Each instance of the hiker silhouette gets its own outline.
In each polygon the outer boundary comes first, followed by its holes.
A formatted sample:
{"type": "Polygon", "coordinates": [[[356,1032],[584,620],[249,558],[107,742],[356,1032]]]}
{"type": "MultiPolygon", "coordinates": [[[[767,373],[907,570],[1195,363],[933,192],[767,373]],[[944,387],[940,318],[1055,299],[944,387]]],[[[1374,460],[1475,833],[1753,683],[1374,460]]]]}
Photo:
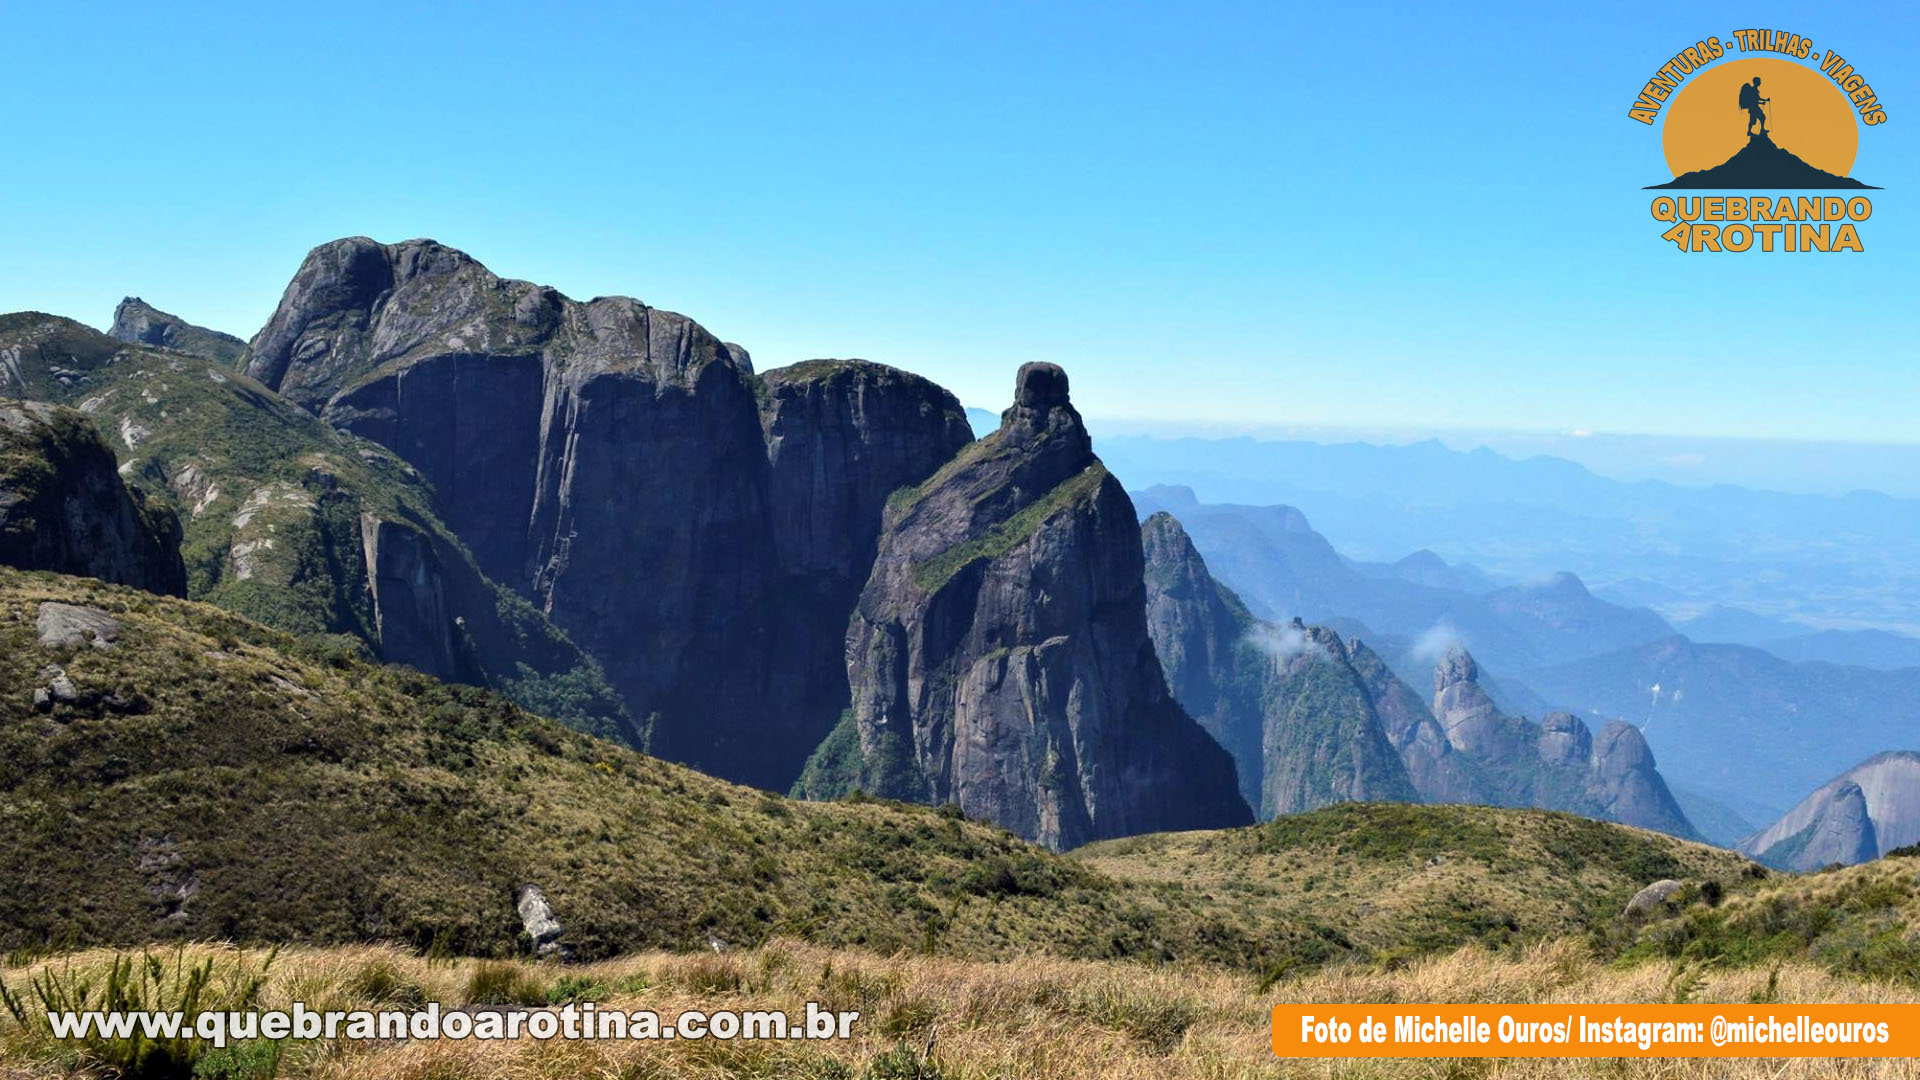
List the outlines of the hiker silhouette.
{"type": "Polygon", "coordinates": [[[1753,126],[1756,121],[1760,124],[1760,135],[1768,135],[1766,115],[1762,107],[1770,102],[1770,98],[1763,98],[1759,96],[1761,77],[1755,76],[1750,84],[1742,84],[1739,96],[1739,105],[1748,111],[1747,134],[1751,137],[1753,133],[1753,126]]]}

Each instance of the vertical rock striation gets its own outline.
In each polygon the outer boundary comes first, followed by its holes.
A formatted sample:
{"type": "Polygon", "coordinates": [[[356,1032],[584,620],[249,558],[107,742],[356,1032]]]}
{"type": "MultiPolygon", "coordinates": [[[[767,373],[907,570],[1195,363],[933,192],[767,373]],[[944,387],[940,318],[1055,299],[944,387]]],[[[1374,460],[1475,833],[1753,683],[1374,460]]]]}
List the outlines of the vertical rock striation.
{"type": "Polygon", "coordinates": [[[390,246],[357,237],[321,246],[309,255],[251,348],[248,372],[338,427],[378,442],[411,463],[435,487],[444,519],[491,577],[513,587],[601,662],[615,688],[650,727],[652,752],[740,782],[785,789],[848,700],[843,647],[848,614],[871,565],[886,494],[924,478],[966,443],[968,435],[957,401],[924,379],[858,360],[815,362],[756,376],[743,349],[725,344],[690,319],[619,296],[576,302],[546,287],[499,278],[464,253],[423,239],[390,246]]]}
{"type": "Polygon", "coordinates": [[[846,636],[852,700],[848,726],[810,767],[825,788],[836,782],[892,797],[947,803],[1056,848],[1141,832],[1242,824],[1251,817],[1236,788],[1232,760],[1171,698],[1147,633],[1141,541],[1130,499],[1094,456],[1061,368],[1028,363],[1018,374],[1016,398],[997,431],[968,447],[927,481],[890,499],[876,561],[846,636]]]}

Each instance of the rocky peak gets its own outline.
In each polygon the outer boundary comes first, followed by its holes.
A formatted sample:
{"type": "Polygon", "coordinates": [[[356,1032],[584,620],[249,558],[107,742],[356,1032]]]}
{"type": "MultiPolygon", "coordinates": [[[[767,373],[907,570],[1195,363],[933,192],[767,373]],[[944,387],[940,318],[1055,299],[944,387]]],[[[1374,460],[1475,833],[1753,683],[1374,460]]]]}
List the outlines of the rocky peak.
{"type": "Polygon", "coordinates": [[[1448,647],[1436,666],[1434,678],[1435,693],[1439,694],[1462,685],[1477,685],[1479,671],[1476,663],[1468,651],[1463,647],[1456,645],[1448,647]]]}
{"type": "Polygon", "coordinates": [[[1500,713],[1491,698],[1478,683],[1479,670],[1476,662],[1466,649],[1457,645],[1448,648],[1435,668],[1432,712],[1455,750],[1487,758],[1507,760],[1514,755],[1524,734],[1511,720],[1500,713]]]}
{"type": "MultiPolygon", "coordinates": [[[[384,245],[362,236],[322,244],[307,255],[266,326],[254,337],[247,373],[313,411],[327,410],[333,397],[384,366],[487,357],[540,358],[577,384],[600,373],[629,372],[643,375],[656,386],[691,386],[699,381],[708,365],[718,360],[732,377],[745,378],[745,366],[734,364],[727,347],[691,320],[620,296],[576,302],[543,285],[498,277],[471,256],[428,239],[384,245]]],[[[354,401],[341,409],[350,415],[367,404],[354,401]]]]}
{"type": "Polygon", "coordinates": [[[138,297],[127,297],[117,306],[109,336],[126,343],[160,347],[188,353],[225,365],[234,365],[245,353],[246,343],[237,337],[191,324],[176,316],[155,308],[138,297]]]}
{"type": "Polygon", "coordinates": [[[1083,465],[1093,458],[1091,440],[1077,411],[1071,403],[1068,376],[1058,365],[1045,362],[1028,362],[1017,372],[1014,404],[1002,414],[999,437],[1008,444],[1027,444],[1042,441],[1054,444],[1053,456],[1059,458],[1065,468],[1083,465]]]}
{"type": "MultiPolygon", "coordinates": [[[[1368,679],[1356,668],[1350,648],[1334,630],[1294,620],[1283,626],[1255,619],[1231,591],[1213,579],[1184,529],[1170,513],[1158,512],[1141,525],[1150,633],[1175,698],[1233,756],[1243,797],[1264,816],[1307,810],[1345,800],[1416,801],[1420,796],[1375,709],[1368,679]]],[[[1374,674],[1386,684],[1400,685],[1383,667],[1374,674]]],[[[1415,697],[1412,707],[1425,717],[1426,709],[1415,697]]]]}
{"type": "MultiPolygon", "coordinates": [[[[1592,756],[1596,769],[1606,776],[1620,776],[1634,771],[1652,769],[1654,761],[1652,752],[1639,728],[1622,720],[1612,720],[1605,725],[1593,747],[1592,756]]],[[[1558,715],[1573,719],[1565,713],[1558,715]]]]}
{"type": "Polygon", "coordinates": [[[894,797],[960,804],[964,810],[1056,848],[1143,831],[1227,825],[1251,819],[1237,792],[1232,760],[1170,697],[1147,627],[1142,541],[1131,501],[1094,456],[1057,366],[1023,367],[1000,428],[890,506],[877,557],[849,630],[847,662],[853,693],[849,733],[835,745],[858,749],[838,759],[836,783],[894,797]]]}
{"type": "MultiPolygon", "coordinates": [[[[254,343],[251,372],[344,431],[379,442],[413,466],[436,490],[443,518],[488,575],[521,594],[600,662],[635,717],[651,717],[651,751],[742,783],[785,790],[847,704],[847,620],[872,567],[890,494],[922,483],[971,440],[953,395],[923,379],[869,361],[813,361],[755,376],[746,355],[689,318],[618,295],[577,302],[548,287],[497,276],[471,256],[428,240],[389,244],[351,237],[315,248],[254,343]]],[[[1058,480],[1033,475],[1022,483],[1053,488],[1058,480]]]]}
{"type": "Polygon", "coordinates": [[[1846,771],[1801,801],[1776,822],[1741,845],[1741,850],[1772,866],[1798,871],[1813,871],[1834,862],[1853,863],[1874,859],[1892,850],[1920,842],[1920,752],[1892,751],[1878,754],[1846,771]]]}
{"type": "Polygon", "coordinates": [[[1435,667],[1433,712],[1453,749],[1471,761],[1493,801],[1505,805],[1534,805],[1602,817],[1691,839],[1696,835],[1655,766],[1653,755],[1637,727],[1613,721],[1595,739],[1581,720],[1567,712],[1551,712],[1538,724],[1502,713],[1479,683],[1479,666],[1463,647],[1450,648],[1435,667]]]}
{"type": "Polygon", "coordinates": [[[1695,831],[1657,770],[1655,758],[1641,731],[1632,724],[1617,720],[1608,723],[1593,742],[1586,786],[1602,814],[1615,820],[1687,838],[1695,838],[1695,831]]]}
{"type": "Polygon", "coordinates": [[[1592,755],[1592,735],[1584,722],[1564,711],[1549,712],[1542,720],[1539,747],[1540,758],[1553,766],[1584,767],[1592,755]]]}

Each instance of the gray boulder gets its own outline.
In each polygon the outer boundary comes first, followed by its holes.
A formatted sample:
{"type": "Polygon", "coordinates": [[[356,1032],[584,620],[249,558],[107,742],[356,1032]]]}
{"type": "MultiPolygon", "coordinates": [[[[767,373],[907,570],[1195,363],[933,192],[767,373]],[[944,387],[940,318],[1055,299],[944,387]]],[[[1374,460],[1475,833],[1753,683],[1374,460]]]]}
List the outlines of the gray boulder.
{"type": "Polygon", "coordinates": [[[111,649],[120,632],[121,624],[106,612],[97,608],[47,601],[39,605],[36,621],[37,641],[43,649],[72,649],[90,646],[97,649],[111,649]]]}
{"type": "Polygon", "coordinates": [[[1681,882],[1671,879],[1663,879],[1646,886],[1631,898],[1624,909],[1624,914],[1650,913],[1656,910],[1681,888],[1681,882]]]}
{"type": "Polygon", "coordinates": [[[515,901],[516,910],[522,922],[524,931],[531,942],[536,955],[541,958],[563,958],[567,950],[560,940],[564,933],[564,929],[543,891],[537,885],[527,884],[517,890],[515,901]]]}

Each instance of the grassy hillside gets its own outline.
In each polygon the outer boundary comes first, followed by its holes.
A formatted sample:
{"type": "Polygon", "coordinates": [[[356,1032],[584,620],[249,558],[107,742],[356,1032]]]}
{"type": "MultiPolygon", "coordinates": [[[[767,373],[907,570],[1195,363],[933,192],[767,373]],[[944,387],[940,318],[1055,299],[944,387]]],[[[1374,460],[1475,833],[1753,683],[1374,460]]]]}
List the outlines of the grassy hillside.
{"type": "Polygon", "coordinates": [[[490,691],[450,686],[345,654],[305,651],[297,640],[212,607],[54,575],[0,571],[0,949],[175,940],[400,942],[418,949],[489,955],[516,949],[515,887],[532,882],[547,891],[582,956],[794,936],[821,943],[983,958],[1044,951],[1070,957],[1201,961],[1252,971],[1284,970],[1326,960],[1401,957],[1467,943],[1516,944],[1601,920],[1645,881],[1669,875],[1734,882],[1747,864],[1734,856],[1648,833],[1551,814],[1445,807],[1345,806],[1244,830],[1139,838],[1060,857],[942,810],[868,801],[808,804],[732,786],[533,717],[490,691]],[[113,647],[43,648],[35,635],[39,608],[46,601],[96,607],[121,623],[113,647]],[[56,664],[74,685],[73,699],[34,707],[56,664]]]}
{"type": "Polygon", "coordinates": [[[1848,976],[1920,986],[1920,877],[1920,851],[1905,849],[1874,862],[1807,875],[1776,874],[1723,896],[1690,888],[1651,921],[1630,925],[1616,947],[1626,955],[1718,964],[1772,964],[1805,961],[1848,976]]]}
{"type": "Polygon", "coordinates": [[[1271,973],[1332,960],[1391,962],[1469,942],[1498,947],[1564,936],[1604,938],[1618,922],[1626,901],[1645,884],[1664,878],[1715,883],[1728,892],[1751,880],[1755,866],[1735,854],[1655,833],[1555,812],[1449,805],[1345,804],[1243,830],[1139,837],[1091,845],[1075,853],[1090,868],[1153,889],[1156,895],[1214,913],[1224,924],[1253,928],[1262,967],[1271,973]]]}

